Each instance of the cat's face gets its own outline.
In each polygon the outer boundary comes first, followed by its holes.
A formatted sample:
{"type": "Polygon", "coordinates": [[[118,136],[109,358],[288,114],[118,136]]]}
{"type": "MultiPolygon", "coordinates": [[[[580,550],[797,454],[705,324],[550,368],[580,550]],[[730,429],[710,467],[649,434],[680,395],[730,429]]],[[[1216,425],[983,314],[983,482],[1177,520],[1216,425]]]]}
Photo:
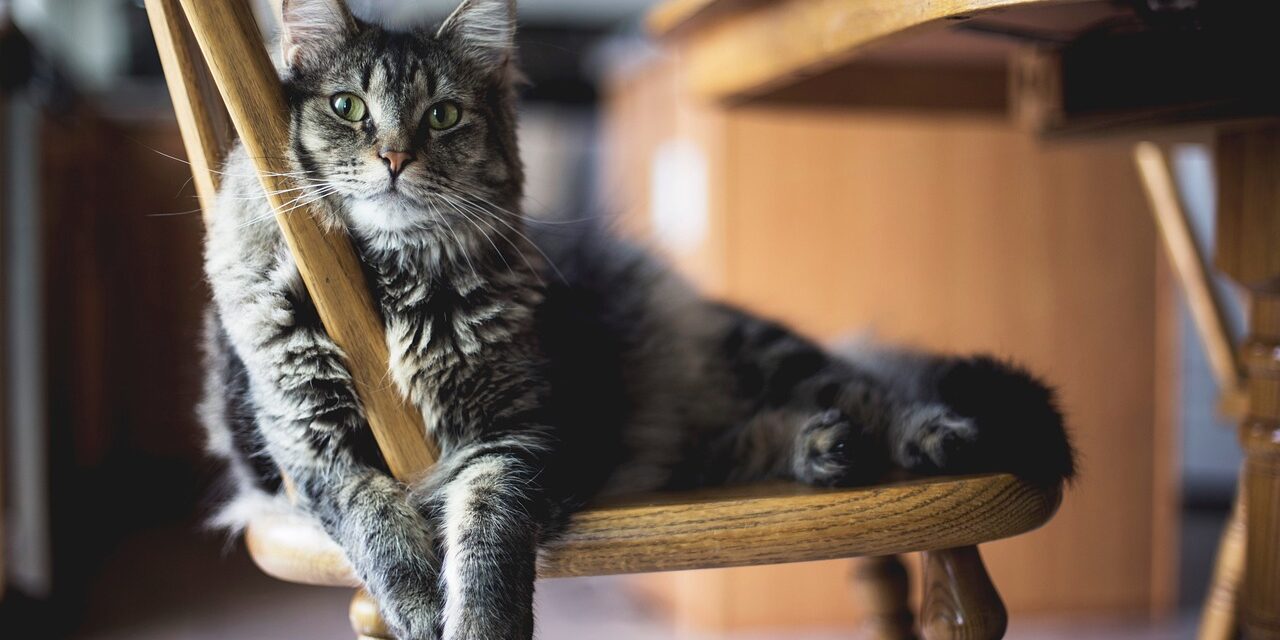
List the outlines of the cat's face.
{"type": "Polygon", "coordinates": [[[394,33],[353,20],[340,0],[286,0],[283,11],[282,50],[289,72],[285,79],[292,115],[291,154],[311,188],[305,197],[325,195],[341,200],[348,225],[365,234],[413,232],[491,214],[497,209],[514,209],[520,197],[522,177],[517,151],[511,87],[515,0],[467,0],[441,27],[394,33]]]}

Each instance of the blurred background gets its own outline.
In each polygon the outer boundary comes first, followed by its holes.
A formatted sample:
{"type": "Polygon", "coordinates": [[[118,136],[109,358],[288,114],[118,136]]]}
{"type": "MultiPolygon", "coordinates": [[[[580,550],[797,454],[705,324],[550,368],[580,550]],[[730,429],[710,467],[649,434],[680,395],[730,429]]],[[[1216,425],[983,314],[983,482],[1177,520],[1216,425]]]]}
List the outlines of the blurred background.
{"type": "MultiPolygon", "coordinates": [[[[988,58],[949,70],[977,97],[962,109],[939,110],[927,100],[822,100],[822,87],[730,108],[707,104],[686,92],[679,55],[647,37],[642,20],[652,0],[521,0],[521,57],[528,76],[521,136],[530,178],[528,210],[549,218],[599,212],[663,251],[706,291],[783,319],[827,341],[862,332],[933,349],[990,351],[1020,360],[1058,384],[1083,454],[1083,473],[1056,519],[1040,532],[983,547],[993,576],[1012,612],[1012,638],[1190,638],[1241,461],[1232,426],[1217,413],[1219,393],[1164,258],[1124,139],[1042,139],[1009,123],[1003,93],[1004,40],[994,39],[988,58]]],[[[0,635],[81,638],[349,638],[346,591],[279,584],[254,570],[240,544],[202,526],[217,488],[193,415],[199,385],[198,326],[207,295],[200,271],[202,222],[142,0],[0,0],[0,451],[0,535],[3,539],[0,635]]],[[[817,564],[542,583],[538,621],[545,638],[851,638],[860,613],[847,588],[848,561],[817,564]]],[[[1193,132],[1175,151],[1178,184],[1206,248],[1214,214],[1212,157],[1193,132]]],[[[399,2],[352,1],[366,18],[404,20],[399,2]]],[[[451,0],[419,0],[409,8],[441,16],[451,0]]],[[[1223,289],[1235,328],[1241,325],[1234,291],[1223,289]]]]}

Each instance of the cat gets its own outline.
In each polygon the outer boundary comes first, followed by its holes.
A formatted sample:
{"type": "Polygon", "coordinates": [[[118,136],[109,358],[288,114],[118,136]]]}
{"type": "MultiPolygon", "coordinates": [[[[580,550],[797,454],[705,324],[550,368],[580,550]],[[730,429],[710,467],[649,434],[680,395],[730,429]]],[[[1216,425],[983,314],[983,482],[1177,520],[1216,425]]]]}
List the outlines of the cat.
{"type": "MultiPolygon", "coordinates": [[[[323,223],[352,235],[386,325],[391,381],[422,413],[443,457],[424,479],[406,487],[390,477],[378,454],[338,347],[325,335],[243,147],[231,151],[206,239],[205,264],[214,299],[207,323],[207,377],[202,413],[211,452],[227,462],[238,506],[280,494],[285,476],[293,482],[297,502],[342,548],[398,638],[531,639],[536,550],[563,529],[571,513],[599,495],[779,479],[836,487],[873,481],[895,467],[918,473],[1007,471],[1044,486],[1056,486],[1074,475],[1074,456],[1052,390],[1018,367],[985,356],[949,357],[871,346],[838,356],[776,323],[704,298],[652,255],[593,224],[540,225],[519,214],[525,181],[516,137],[515,0],[465,0],[443,23],[393,32],[356,19],[341,0],[286,0],[282,7],[281,74],[289,107],[295,207],[311,206],[323,223]]],[[[234,527],[247,511],[232,505],[223,521],[234,527]]]]}

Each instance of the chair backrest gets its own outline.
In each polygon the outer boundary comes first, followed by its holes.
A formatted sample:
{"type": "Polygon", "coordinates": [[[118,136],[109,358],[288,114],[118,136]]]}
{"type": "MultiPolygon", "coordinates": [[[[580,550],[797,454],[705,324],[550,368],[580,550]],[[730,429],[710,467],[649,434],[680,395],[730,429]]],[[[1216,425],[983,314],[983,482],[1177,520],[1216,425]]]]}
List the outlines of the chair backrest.
{"type": "Polygon", "coordinates": [[[248,0],[145,0],[204,213],[211,216],[218,172],[235,130],[253,160],[283,234],[327,332],[344,353],[371,430],[392,473],[405,482],[425,474],[439,453],[426,436],[423,417],[387,380],[389,355],[383,327],[350,239],[344,233],[324,231],[309,210],[282,212],[292,208],[283,190],[290,189],[287,156],[287,109],[278,77],[267,54],[248,0]]]}

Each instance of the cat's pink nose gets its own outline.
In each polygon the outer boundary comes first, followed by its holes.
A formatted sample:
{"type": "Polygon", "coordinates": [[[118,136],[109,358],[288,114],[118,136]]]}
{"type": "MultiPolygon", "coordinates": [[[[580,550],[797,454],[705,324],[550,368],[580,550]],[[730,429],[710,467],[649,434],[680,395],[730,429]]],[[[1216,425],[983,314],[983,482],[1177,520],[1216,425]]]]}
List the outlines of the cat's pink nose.
{"type": "Polygon", "coordinates": [[[414,161],[416,157],[412,152],[389,150],[382,150],[379,155],[387,166],[393,178],[398,177],[403,171],[407,165],[414,161]]]}

